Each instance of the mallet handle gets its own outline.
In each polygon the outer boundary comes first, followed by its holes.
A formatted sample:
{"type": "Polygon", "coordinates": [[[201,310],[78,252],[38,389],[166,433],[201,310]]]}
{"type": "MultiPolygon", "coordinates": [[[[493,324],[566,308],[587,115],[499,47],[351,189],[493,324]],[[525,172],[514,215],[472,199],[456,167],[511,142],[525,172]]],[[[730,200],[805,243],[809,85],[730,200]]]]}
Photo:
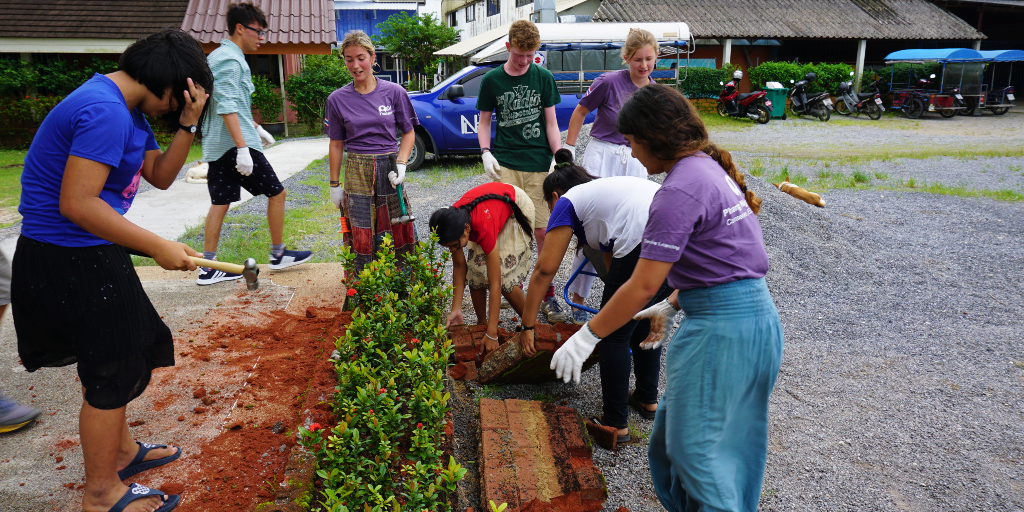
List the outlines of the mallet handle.
{"type": "Polygon", "coordinates": [[[205,259],[197,257],[190,257],[197,266],[206,267],[237,274],[242,274],[244,270],[244,266],[243,265],[212,260],[205,259]]]}

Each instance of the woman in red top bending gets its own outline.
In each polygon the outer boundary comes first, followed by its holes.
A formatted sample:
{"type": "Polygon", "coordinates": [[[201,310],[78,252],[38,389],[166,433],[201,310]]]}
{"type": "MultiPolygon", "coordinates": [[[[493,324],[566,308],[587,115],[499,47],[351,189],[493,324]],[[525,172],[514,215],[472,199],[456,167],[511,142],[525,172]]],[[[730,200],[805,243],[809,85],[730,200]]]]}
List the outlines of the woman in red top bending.
{"type": "Polygon", "coordinates": [[[430,217],[429,228],[437,232],[440,244],[449,248],[453,257],[453,279],[454,291],[452,307],[446,326],[464,324],[461,307],[465,285],[469,284],[471,298],[479,324],[487,324],[485,348],[488,352],[498,347],[497,333],[500,309],[500,297],[504,296],[520,317],[526,300],[520,284],[527,278],[532,255],[532,238],[534,218],[534,204],[524,191],[512,185],[496,182],[481,185],[469,190],[452,207],[439,209],[430,217]],[[461,249],[468,246],[468,254],[461,249]]]}

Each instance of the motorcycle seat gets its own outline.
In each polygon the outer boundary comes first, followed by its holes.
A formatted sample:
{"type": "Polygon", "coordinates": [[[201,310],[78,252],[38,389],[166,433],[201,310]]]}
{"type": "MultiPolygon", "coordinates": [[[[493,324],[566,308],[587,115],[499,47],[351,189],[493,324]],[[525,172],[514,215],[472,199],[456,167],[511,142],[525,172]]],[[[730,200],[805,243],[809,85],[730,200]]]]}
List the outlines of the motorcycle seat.
{"type": "Polygon", "coordinates": [[[758,93],[742,93],[738,95],[737,100],[742,100],[748,98],[758,93]]]}
{"type": "Polygon", "coordinates": [[[869,99],[874,97],[876,93],[858,93],[856,97],[860,100],[869,99]]]}

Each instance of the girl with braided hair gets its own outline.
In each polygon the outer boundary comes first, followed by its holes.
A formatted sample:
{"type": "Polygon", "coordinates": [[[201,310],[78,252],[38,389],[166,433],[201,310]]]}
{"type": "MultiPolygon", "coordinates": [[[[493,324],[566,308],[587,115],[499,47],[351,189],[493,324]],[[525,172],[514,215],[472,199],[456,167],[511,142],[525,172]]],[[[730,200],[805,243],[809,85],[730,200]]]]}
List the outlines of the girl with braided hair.
{"type": "Polygon", "coordinates": [[[764,279],[769,262],[757,216],[761,201],[745,185],[745,180],[728,153],[709,141],[707,131],[693,106],[674,88],[652,84],[639,90],[624,104],[617,119],[617,128],[631,144],[632,152],[651,174],[668,174],[654,196],[640,246],[639,259],[632,275],[589,322],[553,355],[552,367],[563,380],[579,379],[579,368],[598,342],[632,319],[649,318],[655,323],[682,308],[686,315],[668,344],[665,366],[666,386],[658,405],[648,449],[652,480],[661,504],[669,511],[700,510],[756,512],[759,502],[767,451],[768,402],[782,360],[783,334],[779,316],[764,279]],[[677,295],[641,311],[658,293],[665,280],[677,295]]]}
{"type": "Polygon", "coordinates": [[[452,251],[454,293],[452,307],[445,326],[465,324],[461,307],[465,285],[469,285],[471,298],[478,323],[487,325],[485,348],[488,352],[498,347],[498,328],[501,296],[505,297],[518,315],[522,315],[525,298],[520,284],[527,278],[532,256],[532,238],[534,227],[534,207],[532,199],[521,189],[515,186],[496,182],[477,186],[465,193],[452,207],[436,210],[430,218],[429,227],[437,232],[440,244],[452,251]],[[463,247],[468,247],[468,254],[463,252],[463,247]]]}
{"type": "MultiPolygon", "coordinates": [[[[648,211],[660,185],[647,179],[630,176],[616,176],[597,179],[581,167],[573,164],[573,154],[563,147],[555,155],[555,171],[547,176],[543,184],[544,197],[551,212],[547,227],[546,242],[539,255],[529,284],[519,341],[525,354],[531,357],[536,354],[533,329],[543,293],[557,272],[575,234],[578,248],[586,248],[589,257],[605,269],[602,307],[631,276],[640,256],[641,240],[648,218],[648,211]]],[[[631,405],[643,417],[652,419],[657,398],[661,358],[660,344],[644,344],[651,331],[651,320],[629,320],[602,340],[599,358],[604,415],[589,418],[591,423],[615,427],[619,443],[629,442],[628,415],[631,405]],[[629,393],[631,365],[636,383],[636,392],[629,393]]],[[[655,304],[669,296],[671,290],[664,284],[648,304],[655,304]]]]}

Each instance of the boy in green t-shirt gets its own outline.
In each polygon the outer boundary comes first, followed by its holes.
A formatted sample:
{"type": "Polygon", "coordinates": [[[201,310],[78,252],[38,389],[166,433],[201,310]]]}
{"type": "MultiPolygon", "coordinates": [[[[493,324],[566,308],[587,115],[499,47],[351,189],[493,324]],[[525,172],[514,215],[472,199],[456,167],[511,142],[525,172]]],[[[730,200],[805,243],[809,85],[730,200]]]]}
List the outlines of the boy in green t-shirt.
{"type": "MultiPolygon", "coordinates": [[[[518,20],[512,24],[506,46],[510,56],[503,65],[488,72],[482,80],[476,106],[480,113],[478,135],[485,171],[492,180],[516,186],[528,193],[535,206],[534,232],[538,253],[542,250],[549,212],[543,197],[543,181],[551,167],[554,153],[561,147],[560,132],[557,123],[555,107],[561,100],[551,71],[532,64],[537,50],[540,46],[540,35],[535,24],[527,20],[518,20]],[[489,147],[491,115],[497,111],[497,129],[493,148],[489,147]]],[[[552,285],[548,290],[541,307],[550,323],[565,322],[568,318],[557,303],[552,285]]]]}

